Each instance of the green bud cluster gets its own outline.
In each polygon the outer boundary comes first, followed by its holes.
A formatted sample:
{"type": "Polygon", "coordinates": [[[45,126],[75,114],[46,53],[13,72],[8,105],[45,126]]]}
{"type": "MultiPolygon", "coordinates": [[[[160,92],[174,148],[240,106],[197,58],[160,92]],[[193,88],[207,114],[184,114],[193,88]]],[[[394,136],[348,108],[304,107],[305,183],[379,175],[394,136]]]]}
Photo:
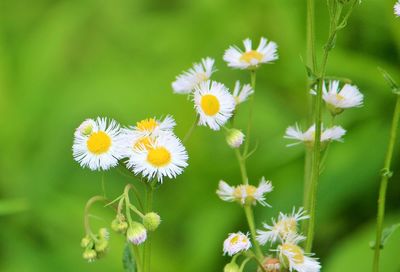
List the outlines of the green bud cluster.
{"type": "Polygon", "coordinates": [[[106,228],[102,228],[98,231],[97,235],[91,234],[90,236],[89,234],[82,238],[81,243],[81,247],[84,248],[83,257],[86,260],[90,262],[94,261],[97,259],[102,257],[106,252],[108,247],[109,233],[107,229],[106,228]]]}
{"type": "Polygon", "coordinates": [[[157,229],[161,222],[160,216],[156,213],[155,212],[151,212],[146,214],[145,215],[143,218],[143,224],[145,228],[149,231],[154,231],[157,229]]]}
{"type": "Polygon", "coordinates": [[[123,214],[118,214],[114,220],[112,221],[111,226],[112,230],[118,233],[125,234],[128,227],[128,224],[123,214]]]}

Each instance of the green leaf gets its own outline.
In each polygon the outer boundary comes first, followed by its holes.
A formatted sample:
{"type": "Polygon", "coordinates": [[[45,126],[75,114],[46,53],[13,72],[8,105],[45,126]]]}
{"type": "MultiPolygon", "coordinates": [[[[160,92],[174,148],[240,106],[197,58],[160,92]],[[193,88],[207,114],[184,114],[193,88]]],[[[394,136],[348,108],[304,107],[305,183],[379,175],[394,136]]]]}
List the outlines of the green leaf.
{"type": "Polygon", "coordinates": [[[400,94],[400,89],[398,85],[390,75],[390,74],[383,69],[379,67],[378,68],[378,69],[381,73],[384,78],[392,90],[392,92],[398,95],[400,94]]]}
{"type": "MultiPolygon", "coordinates": [[[[380,242],[380,247],[382,250],[384,246],[389,239],[392,234],[398,229],[400,228],[400,223],[396,223],[398,224],[393,224],[393,225],[389,227],[384,229],[382,233],[381,244],[380,242]]],[[[371,241],[370,244],[371,249],[374,249],[375,247],[375,241],[371,241]]]]}
{"type": "Polygon", "coordinates": [[[124,271],[129,272],[135,272],[135,261],[132,253],[131,244],[127,242],[125,245],[123,253],[123,259],[122,259],[124,271]]]}

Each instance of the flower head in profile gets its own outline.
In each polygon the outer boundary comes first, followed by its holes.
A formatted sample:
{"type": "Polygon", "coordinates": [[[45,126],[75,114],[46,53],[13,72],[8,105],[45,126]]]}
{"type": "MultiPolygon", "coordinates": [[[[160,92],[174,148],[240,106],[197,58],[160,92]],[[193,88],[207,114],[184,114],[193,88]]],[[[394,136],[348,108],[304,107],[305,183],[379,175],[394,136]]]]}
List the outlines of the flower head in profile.
{"type": "MultiPolygon", "coordinates": [[[[304,132],[298,127],[297,123],[295,126],[291,126],[287,128],[284,138],[290,139],[297,140],[297,142],[287,145],[288,146],[292,146],[297,144],[304,143],[308,146],[313,146],[315,138],[315,125],[312,125],[308,130],[304,132]]],[[[346,131],[340,126],[333,126],[333,127],[325,129],[322,128],[321,138],[321,142],[324,143],[331,141],[343,141],[342,137],[345,135],[346,131]]]]}
{"type": "Polygon", "coordinates": [[[306,255],[304,251],[298,244],[300,242],[305,239],[304,237],[292,235],[293,236],[286,238],[288,239],[279,245],[277,250],[280,260],[284,264],[288,267],[290,271],[311,272],[318,272],[321,270],[321,266],[317,259],[311,257],[306,255]]]}
{"type": "Polygon", "coordinates": [[[174,93],[183,94],[188,94],[192,92],[196,86],[202,82],[209,80],[211,76],[215,70],[214,64],[215,60],[211,58],[206,58],[201,60],[201,62],[193,64],[193,67],[176,77],[176,80],[172,84],[172,86],[174,93]]]}
{"type": "MultiPolygon", "coordinates": [[[[330,112],[334,115],[341,113],[345,109],[354,107],[358,107],[362,106],[363,102],[363,95],[356,86],[348,84],[344,84],[340,89],[340,82],[335,80],[330,82],[326,85],[324,82],[322,92],[323,90],[322,97],[327,105],[330,112]]],[[[312,90],[310,94],[316,94],[316,90],[312,90]]]]}
{"type": "Polygon", "coordinates": [[[243,42],[245,49],[244,51],[235,46],[232,46],[227,49],[224,54],[223,59],[227,62],[229,67],[241,69],[256,69],[260,65],[264,63],[269,63],[273,61],[278,59],[277,48],[277,43],[270,41],[269,43],[266,38],[261,38],[259,45],[256,49],[252,49],[252,41],[249,39],[245,39],[243,42]]]}
{"type": "Polygon", "coordinates": [[[265,200],[265,194],[270,192],[274,189],[270,181],[266,181],[263,176],[258,186],[258,187],[251,185],[247,184],[243,185],[233,186],[228,185],[226,182],[221,180],[218,187],[217,194],[221,199],[225,201],[232,202],[236,201],[242,205],[249,204],[254,205],[258,202],[263,206],[270,206],[265,200]]]}
{"type": "Polygon", "coordinates": [[[221,83],[216,82],[212,81],[207,81],[201,83],[195,87],[194,100],[196,110],[199,115],[199,125],[204,125],[209,127],[214,130],[219,130],[229,119],[232,115],[235,108],[235,101],[232,95],[225,86],[221,83]]]}
{"type": "Polygon", "coordinates": [[[224,255],[225,254],[232,256],[242,251],[246,251],[251,247],[251,243],[248,234],[244,234],[241,232],[236,232],[238,233],[233,233],[229,234],[228,238],[224,241],[223,246],[224,255]]]}
{"type": "Polygon", "coordinates": [[[397,1],[395,5],[394,6],[394,14],[398,17],[400,17],[400,1],[397,1]]]}
{"type": "Polygon", "coordinates": [[[250,85],[248,84],[244,84],[242,87],[239,81],[236,81],[235,86],[233,91],[233,95],[236,103],[236,105],[238,105],[244,102],[248,99],[248,97],[254,93],[254,91],[250,85]]]}
{"type": "Polygon", "coordinates": [[[105,118],[98,117],[96,120],[90,119],[85,120],[77,129],[74,134],[73,152],[73,156],[76,161],[79,162],[82,167],[87,167],[92,170],[107,170],[112,167],[116,166],[123,153],[119,135],[120,133],[120,126],[113,120],[108,120],[105,118]]]}
{"type": "Polygon", "coordinates": [[[302,220],[308,219],[310,217],[306,213],[302,207],[296,212],[294,207],[291,214],[286,214],[280,213],[277,220],[272,219],[272,226],[265,223],[263,224],[264,230],[257,230],[257,241],[263,245],[269,242],[273,243],[277,241],[284,241],[288,237],[297,233],[298,227],[298,222],[302,220]]]}
{"type": "Polygon", "coordinates": [[[187,166],[188,155],[186,149],[178,138],[174,134],[165,133],[153,138],[149,138],[149,141],[144,143],[137,148],[134,148],[127,161],[127,167],[132,170],[136,174],[140,174],[150,180],[151,179],[156,178],[161,183],[165,177],[174,178],[182,173],[184,168],[187,166]]]}

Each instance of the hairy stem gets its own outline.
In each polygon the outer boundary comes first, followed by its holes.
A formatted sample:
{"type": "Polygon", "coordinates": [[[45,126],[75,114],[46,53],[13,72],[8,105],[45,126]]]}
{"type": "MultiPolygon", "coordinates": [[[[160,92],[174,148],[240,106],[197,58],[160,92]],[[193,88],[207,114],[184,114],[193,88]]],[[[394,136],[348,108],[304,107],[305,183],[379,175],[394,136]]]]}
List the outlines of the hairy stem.
{"type": "Polygon", "coordinates": [[[373,272],[379,272],[379,262],[381,246],[381,241],[385,211],[385,204],[387,187],[389,179],[392,174],[390,170],[396,138],[400,115],[400,95],[397,96],[396,104],[393,116],[390,135],[389,142],[383,169],[382,172],[382,176],[380,184],[378,203],[377,221],[376,234],[375,247],[374,251],[373,272]]]}

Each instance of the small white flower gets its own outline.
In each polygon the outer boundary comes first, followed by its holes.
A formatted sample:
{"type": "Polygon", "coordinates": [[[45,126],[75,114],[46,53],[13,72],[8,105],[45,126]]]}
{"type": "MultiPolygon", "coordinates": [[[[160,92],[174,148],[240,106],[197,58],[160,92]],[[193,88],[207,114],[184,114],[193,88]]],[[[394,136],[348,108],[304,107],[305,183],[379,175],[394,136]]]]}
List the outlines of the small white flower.
{"type": "Polygon", "coordinates": [[[220,180],[218,189],[216,193],[222,200],[230,202],[237,201],[242,205],[246,204],[250,204],[254,205],[258,202],[263,206],[271,206],[265,202],[265,198],[264,194],[271,192],[274,189],[270,181],[266,181],[264,177],[262,177],[258,186],[258,187],[253,186],[248,184],[244,185],[232,186],[228,185],[225,181],[220,180]]]}
{"type": "Polygon", "coordinates": [[[321,270],[321,266],[317,259],[310,257],[305,254],[303,249],[296,244],[304,239],[304,237],[294,236],[280,245],[279,245],[277,250],[282,263],[288,262],[289,269],[290,271],[305,272],[318,272],[321,270]]]}
{"type": "Polygon", "coordinates": [[[260,244],[264,245],[269,241],[273,243],[279,240],[282,241],[286,239],[289,236],[297,233],[298,222],[302,220],[308,219],[310,217],[306,213],[302,207],[296,212],[294,207],[291,214],[287,214],[279,213],[278,220],[272,219],[272,225],[265,224],[264,222],[263,226],[265,230],[257,230],[257,240],[260,244]]]}
{"type": "Polygon", "coordinates": [[[225,52],[223,58],[228,64],[229,67],[243,69],[253,69],[257,68],[260,64],[264,63],[268,63],[278,59],[277,48],[277,44],[274,42],[267,42],[267,39],[261,37],[260,43],[257,49],[253,50],[252,47],[252,41],[249,39],[245,39],[243,42],[245,48],[244,52],[236,46],[230,46],[225,52]]]}
{"type": "Polygon", "coordinates": [[[394,12],[396,16],[400,17],[400,1],[398,1],[394,6],[394,12]]]}
{"type": "Polygon", "coordinates": [[[249,84],[244,84],[242,88],[239,81],[236,81],[233,93],[233,95],[235,99],[236,105],[238,105],[246,101],[250,95],[254,93],[253,89],[252,88],[249,84]]]}
{"type": "Polygon", "coordinates": [[[148,142],[143,143],[142,148],[134,148],[127,162],[127,167],[132,170],[136,174],[141,174],[148,179],[157,178],[158,182],[162,182],[164,177],[174,178],[182,173],[184,168],[187,166],[188,155],[186,150],[179,139],[175,135],[166,133],[165,134],[161,134],[157,137],[153,138],[149,138],[148,142]]]}
{"type": "Polygon", "coordinates": [[[224,254],[229,254],[227,255],[232,256],[238,253],[243,251],[247,251],[251,246],[251,243],[248,234],[244,234],[241,232],[236,232],[238,233],[233,233],[229,234],[228,238],[224,241],[223,248],[224,254]]]}
{"type": "Polygon", "coordinates": [[[196,86],[202,82],[209,80],[211,76],[215,71],[214,64],[215,60],[211,58],[206,58],[201,60],[201,63],[195,63],[192,68],[178,76],[177,76],[176,80],[172,83],[172,86],[174,93],[183,94],[188,94],[192,92],[196,86]]]}
{"type": "Polygon", "coordinates": [[[73,152],[73,156],[76,161],[79,162],[82,167],[87,167],[92,170],[106,170],[117,165],[118,164],[118,160],[122,158],[123,154],[121,142],[119,135],[120,131],[120,126],[113,120],[107,121],[107,119],[98,117],[95,121],[91,119],[86,120],[79,126],[74,135],[73,152]]]}
{"type": "Polygon", "coordinates": [[[244,142],[245,136],[240,130],[236,129],[230,129],[227,134],[226,139],[226,140],[228,144],[231,148],[239,148],[242,144],[244,142]]]}
{"type": "MultiPolygon", "coordinates": [[[[284,138],[297,140],[298,142],[293,143],[286,146],[292,146],[303,142],[304,143],[309,145],[313,145],[315,138],[315,125],[312,125],[308,130],[304,132],[298,127],[297,123],[295,126],[291,126],[287,128],[284,138]]],[[[329,141],[342,141],[342,138],[346,132],[342,127],[338,126],[334,126],[324,130],[322,126],[321,141],[323,143],[329,141]]]]}
{"type": "MultiPolygon", "coordinates": [[[[363,102],[363,95],[355,85],[345,84],[341,89],[339,86],[339,81],[329,81],[328,88],[324,82],[323,87],[322,98],[330,108],[330,109],[333,114],[337,114],[341,112],[347,108],[358,107],[362,106],[363,102]]],[[[316,91],[312,89],[311,94],[315,95],[316,91]]]]}
{"type": "Polygon", "coordinates": [[[224,85],[220,83],[212,81],[207,81],[201,83],[195,87],[194,100],[196,110],[199,115],[199,125],[205,125],[209,126],[212,130],[219,130],[229,119],[232,115],[235,108],[235,101],[232,95],[224,85]]]}

